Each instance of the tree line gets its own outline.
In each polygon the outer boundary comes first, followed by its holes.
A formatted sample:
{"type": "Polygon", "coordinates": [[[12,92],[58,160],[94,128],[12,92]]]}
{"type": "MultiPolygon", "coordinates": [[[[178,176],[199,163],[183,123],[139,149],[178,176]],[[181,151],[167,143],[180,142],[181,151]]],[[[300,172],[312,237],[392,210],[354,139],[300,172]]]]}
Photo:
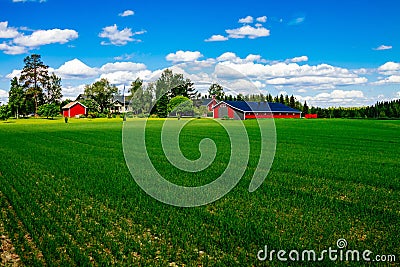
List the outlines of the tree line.
{"type": "Polygon", "coordinates": [[[333,107],[327,108],[311,107],[306,114],[309,113],[317,114],[319,118],[364,118],[387,119],[400,119],[400,99],[395,100],[378,102],[376,104],[368,106],[362,107],[350,107],[346,108],[342,107],[333,107]]]}
{"type": "Polygon", "coordinates": [[[2,119],[6,119],[11,116],[17,118],[31,114],[37,116],[44,116],[48,118],[56,116],[60,113],[60,108],[62,95],[61,84],[61,78],[53,73],[49,73],[48,66],[43,63],[39,54],[33,54],[24,58],[24,68],[23,69],[19,78],[15,77],[11,80],[11,84],[9,92],[9,98],[8,105],[3,105],[0,110],[0,116],[2,119]]]}
{"type": "MultiPolygon", "coordinates": [[[[221,85],[214,83],[208,88],[208,95],[202,95],[195,90],[193,82],[181,74],[174,73],[169,69],[165,69],[158,80],[146,84],[139,78],[132,82],[128,90],[127,99],[133,109],[132,113],[137,116],[153,116],[164,118],[168,116],[171,112],[179,117],[182,114],[200,115],[208,112],[206,107],[200,105],[199,99],[214,97],[218,100],[262,102],[277,102],[299,110],[306,114],[317,114],[319,118],[400,118],[400,100],[380,102],[370,106],[349,108],[337,107],[324,108],[308,106],[306,102],[303,104],[292,95],[290,96],[281,94],[274,97],[270,94],[226,95],[221,85]]],[[[19,78],[15,77],[11,80],[8,104],[0,106],[0,119],[6,119],[12,116],[16,118],[28,115],[43,116],[47,118],[57,116],[61,111],[61,107],[72,100],[62,101],[61,78],[53,73],[49,74],[49,67],[45,65],[38,54],[33,54],[24,58],[24,65],[19,78]]],[[[113,104],[112,98],[118,93],[118,89],[106,79],[102,79],[84,87],[85,98],[80,101],[89,109],[89,113],[93,116],[100,114],[110,115],[113,104]]]]}

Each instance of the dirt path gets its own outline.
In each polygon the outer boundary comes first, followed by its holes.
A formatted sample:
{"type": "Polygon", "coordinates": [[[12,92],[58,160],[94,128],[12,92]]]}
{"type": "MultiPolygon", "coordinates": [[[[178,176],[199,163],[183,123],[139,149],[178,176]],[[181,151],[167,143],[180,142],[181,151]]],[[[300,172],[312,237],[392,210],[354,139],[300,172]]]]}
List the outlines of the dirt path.
{"type": "Polygon", "coordinates": [[[5,231],[3,223],[0,220],[0,266],[23,266],[19,256],[15,253],[15,249],[13,245],[11,240],[5,231]]]}

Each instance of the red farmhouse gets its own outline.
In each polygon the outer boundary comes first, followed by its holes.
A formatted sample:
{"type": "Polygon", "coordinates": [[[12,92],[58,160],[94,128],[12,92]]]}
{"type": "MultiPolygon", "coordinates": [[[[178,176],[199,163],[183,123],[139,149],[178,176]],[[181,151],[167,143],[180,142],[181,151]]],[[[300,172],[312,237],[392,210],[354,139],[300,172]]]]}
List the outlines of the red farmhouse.
{"type": "Polygon", "coordinates": [[[215,98],[211,98],[213,99],[203,99],[202,104],[201,102],[202,107],[203,105],[207,107],[208,111],[212,111],[214,106],[218,103],[217,102],[215,98]]]}
{"type": "Polygon", "coordinates": [[[301,118],[301,111],[287,106],[283,104],[279,103],[257,102],[233,101],[222,101],[214,106],[213,110],[214,118],[228,118],[240,120],[259,118],[301,118]]]}
{"type": "Polygon", "coordinates": [[[74,117],[78,115],[85,115],[87,111],[87,107],[77,101],[73,102],[72,102],[66,105],[62,108],[63,110],[63,116],[66,117],[74,117]]]}

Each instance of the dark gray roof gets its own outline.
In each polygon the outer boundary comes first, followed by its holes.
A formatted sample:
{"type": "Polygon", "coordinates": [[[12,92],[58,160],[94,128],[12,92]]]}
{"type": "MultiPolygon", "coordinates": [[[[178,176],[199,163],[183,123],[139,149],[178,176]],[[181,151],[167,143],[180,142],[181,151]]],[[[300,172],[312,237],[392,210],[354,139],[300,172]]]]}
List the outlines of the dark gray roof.
{"type": "Polygon", "coordinates": [[[266,102],[257,102],[235,101],[221,101],[221,102],[217,104],[217,106],[221,104],[221,103],[225,103],[235,109],[245,112],[276,112],[297,113],[302,113],[299,110],[292,108],[280,103],[266,102]]]}
{"type": "MultiPolygon", "coordinates": [[[[118,101],[119,102],[122,104],[123,104],[124,98],[122,95],[114,95],[112,101],[113,103],[118,101]]],[[[88,96],[84,94],[80,94],[80,96],[79,94],[75,101],[80,101],[85,100],[90,98],[88,96]]],[[[125,96],[125,104],[129,105],[129,97],[125,96]]]]}
{"type": "MultiPolygon", "coordinates": [[[[119,101],[117,102],[123,103],[124,99],[124,97],[121,95],[116,95],[114,96],[113,97],[112,103],[113,102],[119,101]]],[[[128,103],[129,103],[128,97],[126,96],[125,95],[125,102],[128,103]]]]}
{"type": "Polygon", "coordinates": [[[207,106],[212,100],[213,99],[205,98],[207,99],[202,99],[201,102],[201,106],[207,106]]]}
{"type": "Polygon", "coordinates": [[[84,94],[79,94],[75,101],[84,100],[88,99],[88,96],[84,94]]]}

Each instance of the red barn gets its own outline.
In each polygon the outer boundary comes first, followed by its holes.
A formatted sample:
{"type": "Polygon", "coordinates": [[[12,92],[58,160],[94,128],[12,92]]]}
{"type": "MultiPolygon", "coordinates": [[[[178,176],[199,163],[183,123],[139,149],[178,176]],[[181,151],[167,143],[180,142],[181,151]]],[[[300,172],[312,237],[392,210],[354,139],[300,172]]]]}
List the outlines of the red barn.
{"type": "Polygon", "coordinates": [[[86,115],[87,109],[87,107],[77,101],[75,101],[66,105],[62,108],[63,110],[63,116],[66,117],[74,117],[78,115],[86,115]]]}
{"type": "Polygon", "coordinates": [[[222,101],[214,106],[213,110],[214,118],[227,118],[241,120],[259,118],[301,118],[301,111],[287,106],[283,104],[279,103],[257,102],[235,101],[222,101]]]}
{"type": "Polygon", "coordinates": [[[199,104],[200,106],[204,106],[207,107],[208,111],[212,111],[213,107],[214,106],[218,103],[217,102],[215,98],[210,99],[208,98],[204,99],[203,98],[199,104]]]}

